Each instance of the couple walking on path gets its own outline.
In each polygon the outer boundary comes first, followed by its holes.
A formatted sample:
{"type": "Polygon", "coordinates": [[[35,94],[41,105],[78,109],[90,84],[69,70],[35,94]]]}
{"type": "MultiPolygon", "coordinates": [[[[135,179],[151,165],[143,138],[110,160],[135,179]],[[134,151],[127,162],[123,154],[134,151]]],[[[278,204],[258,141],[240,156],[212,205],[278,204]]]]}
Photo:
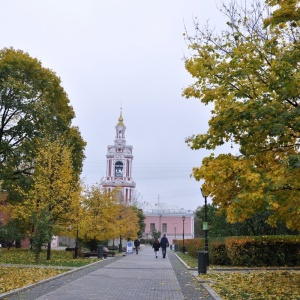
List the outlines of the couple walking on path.
{"type": "Polygon", "coordinates": [[[164,234],[159,243],[158,237],[156,238],[153,244],[154,251],[155,253],[155,257],[158,258],[158,254],[159,248],[162,248],[162,254],[164,259],[166,256],[166,248],[169,247],[169,243],[167,238],[166,235],[167,234],[164,234]]]}

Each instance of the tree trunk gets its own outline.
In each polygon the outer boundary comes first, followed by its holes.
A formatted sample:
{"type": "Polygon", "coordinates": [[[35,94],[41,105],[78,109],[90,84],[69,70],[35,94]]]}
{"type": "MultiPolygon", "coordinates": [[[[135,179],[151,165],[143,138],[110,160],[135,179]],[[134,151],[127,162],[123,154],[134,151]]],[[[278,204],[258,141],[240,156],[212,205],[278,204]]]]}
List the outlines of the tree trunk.
{"type": "Polygon", "coordinates": [[[47,247],[47,260],[50,260],[51,258],[51,242],[48,242],[47,247]]]}

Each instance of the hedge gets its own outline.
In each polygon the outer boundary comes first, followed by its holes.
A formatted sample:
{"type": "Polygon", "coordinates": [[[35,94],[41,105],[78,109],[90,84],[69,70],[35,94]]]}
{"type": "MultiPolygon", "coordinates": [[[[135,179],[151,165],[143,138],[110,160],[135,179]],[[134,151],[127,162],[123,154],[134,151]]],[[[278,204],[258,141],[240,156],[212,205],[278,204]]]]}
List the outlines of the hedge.
{"type": "MultiPolygon", "coordinates": [[[[223,241],[209,240],[209,258],[210,264],[217,265],[248,266],[248,267],[263,266],[300,266],[300,236],[254,236],[252,237],[227,237],[223,241]]],[[[198,251],[204,250],[204,239],[189,239],[184,241],[187,253],[194,257],[198,257],[198,251]]],[[[177,242],[180,252],[182,252],[182,240],[177,242]]]]}
{"type": "Polygon", "coordinates": [[[255,237],[250,237],[226,238],[224,241],[228,256],[232,265],[239,266],[295,266],[300,265],[300,236],[257,236],[255,237]]]}

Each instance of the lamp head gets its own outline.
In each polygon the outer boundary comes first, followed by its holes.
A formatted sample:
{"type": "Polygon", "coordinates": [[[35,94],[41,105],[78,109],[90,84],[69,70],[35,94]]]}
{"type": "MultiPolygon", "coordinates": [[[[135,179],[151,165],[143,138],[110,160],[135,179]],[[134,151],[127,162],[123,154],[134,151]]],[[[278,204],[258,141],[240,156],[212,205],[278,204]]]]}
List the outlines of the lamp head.
{"type": "Polygon", "coordinates": [[[185,220],[185,216],[183,214],[182,219],[184,222],[185,220]]]}
{"type": "Polygon", "coordinates": [[[201,188],[200,188],[202,196],[203,196],[204,199],[206,196],[203,189],[201,188]]]}

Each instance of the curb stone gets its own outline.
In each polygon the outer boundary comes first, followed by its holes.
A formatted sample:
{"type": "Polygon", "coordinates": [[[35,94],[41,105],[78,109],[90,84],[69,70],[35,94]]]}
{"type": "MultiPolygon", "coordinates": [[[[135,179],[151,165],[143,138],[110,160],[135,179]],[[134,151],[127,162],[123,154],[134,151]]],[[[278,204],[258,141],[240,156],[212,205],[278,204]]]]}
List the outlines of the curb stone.
{"type": "Polygon", "coordinates": [[[202,285],[209,293],[215,300],[222,300],[222,299],[209,285],[205,283],[202,283],[202,285]]]}

